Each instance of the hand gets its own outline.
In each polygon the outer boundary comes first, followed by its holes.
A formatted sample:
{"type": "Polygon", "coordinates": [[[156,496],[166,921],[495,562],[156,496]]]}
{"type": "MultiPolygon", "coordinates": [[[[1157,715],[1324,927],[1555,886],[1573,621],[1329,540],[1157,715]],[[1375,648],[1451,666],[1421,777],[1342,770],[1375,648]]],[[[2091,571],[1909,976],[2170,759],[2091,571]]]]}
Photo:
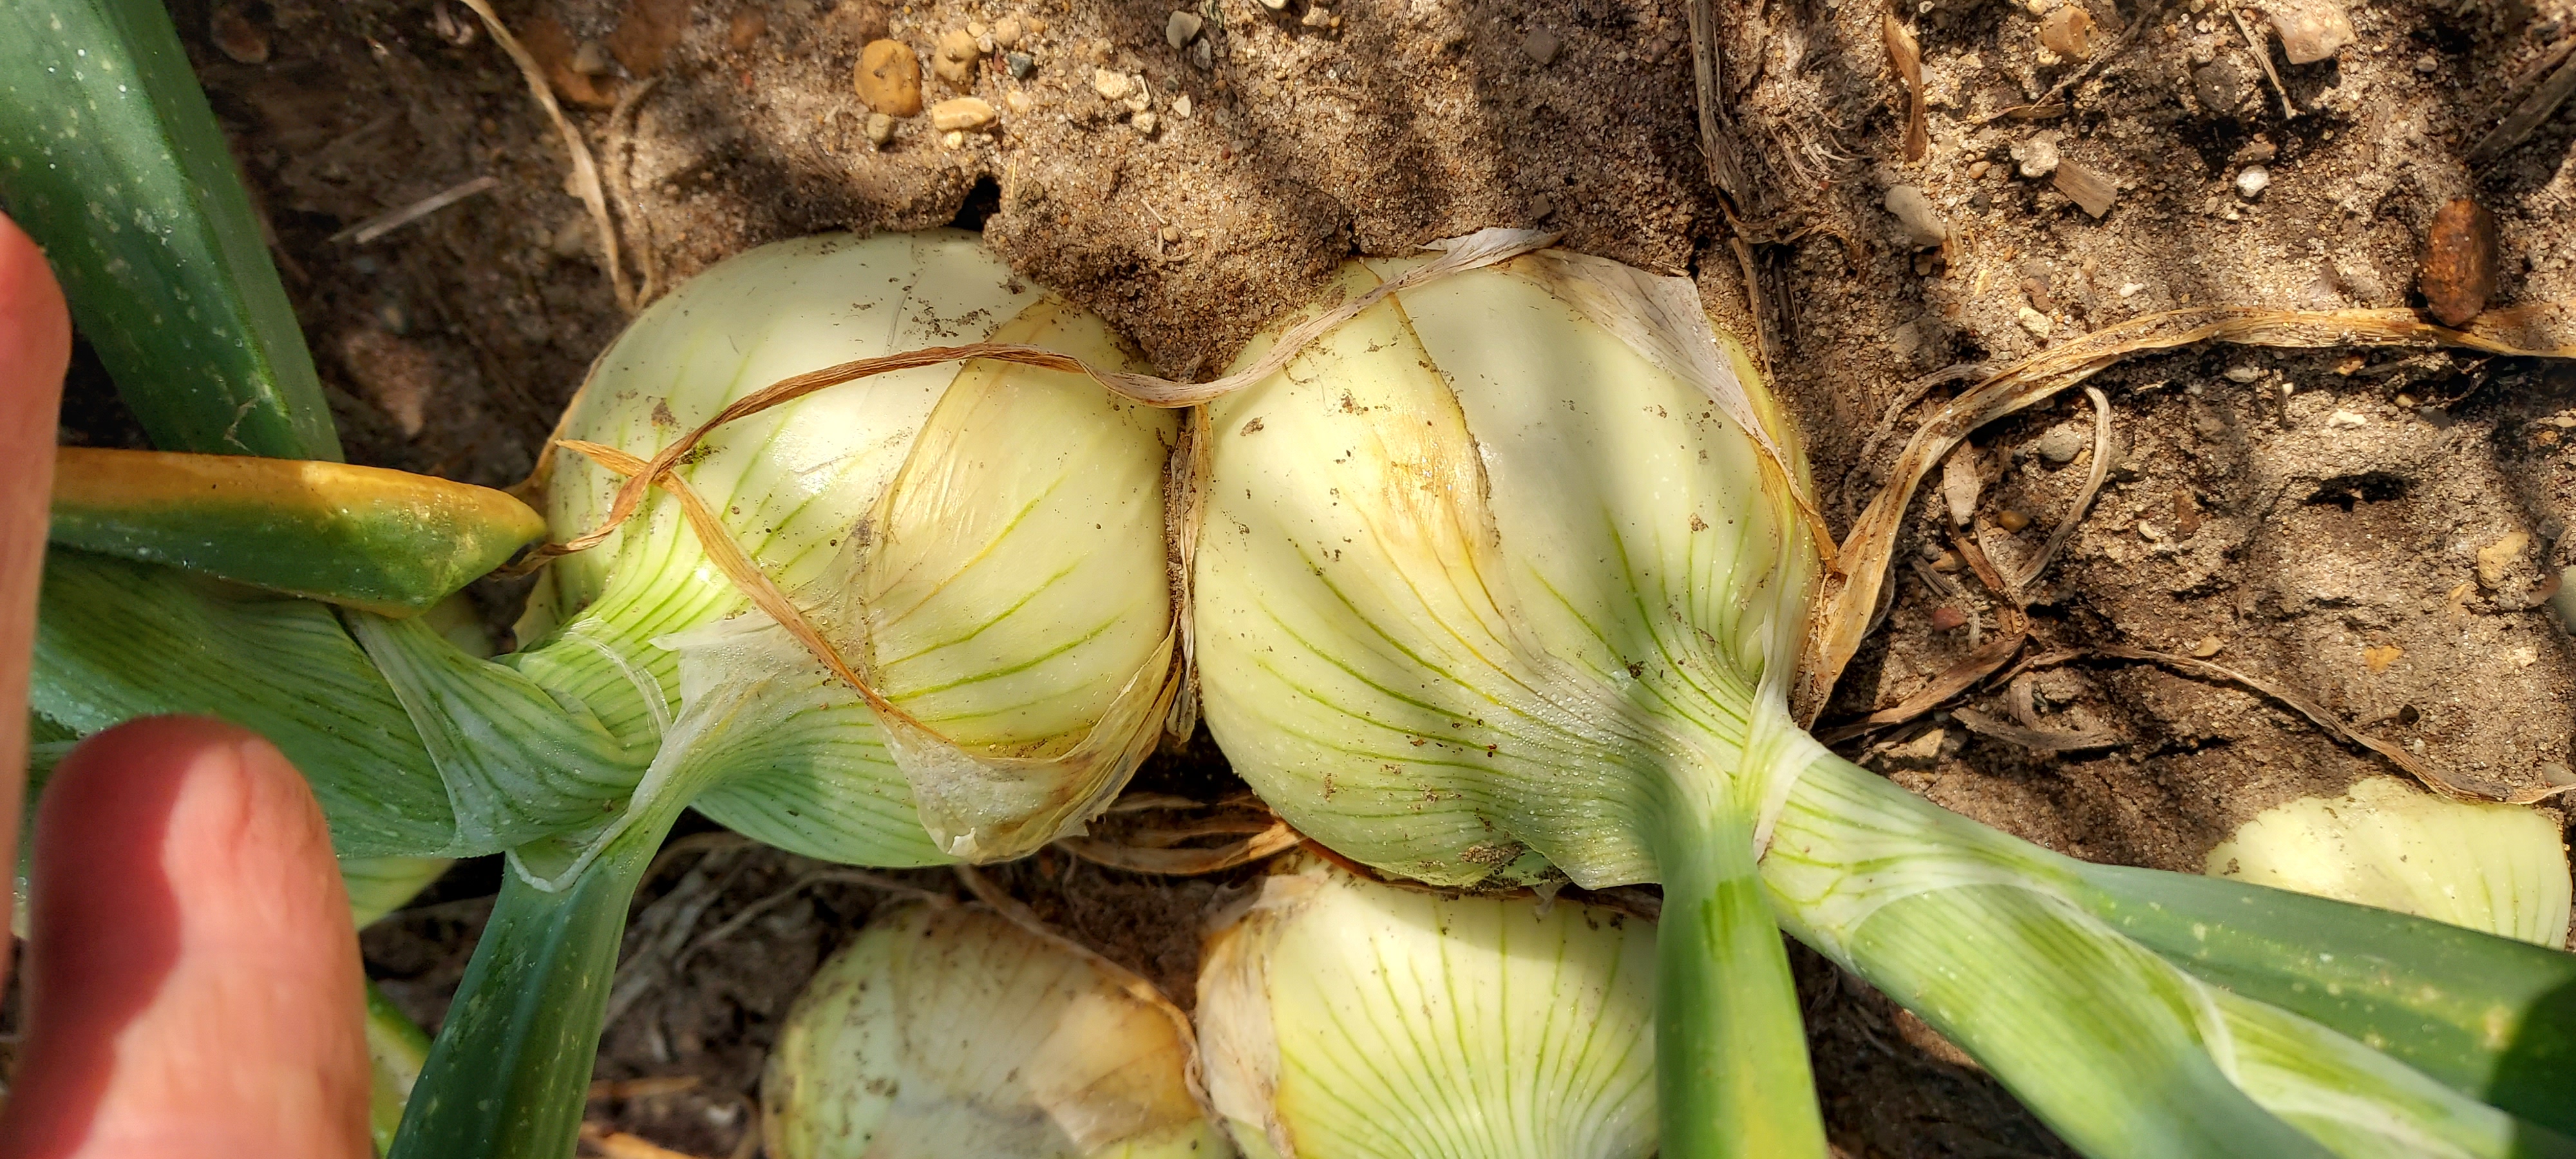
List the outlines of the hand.
{"type": "MultiPolygon", "coordinates": [[[[156,717],[94,735],[60,763],[46,789],[34,828],[24,1044],[0,1119],[0,1159],[362,1159],[370,1154],[361,964],[325,821],[305,781],[272,745],[243,729],[205,719],[156,717]]],[[[26,702],[59,393],[71,339],[62,297],[33,241],[0,215],[0,865],[12,865],[26,755],[26,702]]]]}

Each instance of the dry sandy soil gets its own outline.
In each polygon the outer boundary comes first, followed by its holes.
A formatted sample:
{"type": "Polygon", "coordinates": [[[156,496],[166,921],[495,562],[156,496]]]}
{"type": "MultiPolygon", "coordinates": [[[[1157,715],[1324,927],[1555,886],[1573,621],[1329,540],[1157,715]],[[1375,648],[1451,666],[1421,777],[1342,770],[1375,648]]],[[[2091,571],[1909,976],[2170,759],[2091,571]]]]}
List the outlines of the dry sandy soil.
{"type": "MultiPolygon", "coordinates": [[[[1545,225],[1573,248],[1697,279],[1713,312],[1743,321],[1742,278],[1699,150],[1684,7],[1668,0],[1192,0],[1205,28],[1185,50],[1166,41],[1172,0],[514,0],[499,13],[562,69],[567,108],[605,170],[629,286],[659,289],[750,245],[823,230],[976,227],[1022,273],[1108,316],[1170,376],[1210,376],[1265,317],[1302,302],[1337,261],[1494,225],[1545,225]],[[1000,124],[952,143],[916,116],[876,147],[851,77],[863,39],[897,38],[923,56],[925,98],[983,97],[1000,124]],[[1019,21],[1026,62],[984,57],[955,85],[926,67],[940,34],[1019,21]],[[1100,69],[1143,81],[1145,112],[1100,94],[1100,69]]],[[[2353,42],[2327,61],[2291,66],[2253,8],[2076,0],[2095,24],[2088,62],[2042,49],[2044,1],[1920,0],[1899,13],[1922,44],[1929,154],[1905,160],[1905,96],[1882,43],[1883,8],[1863,0],[1720,0],[1726,90],[1753,174],[1752,259],[1777,309],[1776,385],[1802,423],[1837,531],[1869,498],[1920,408],[1892,411],[1919,378],[1963,362],[2005,363],[2127,318],[2191,303],[2313,308],[2413,305],[2427,222],[2446,200],[2474,195],[2496,216],[2503,303],[2576,299],[2576,116],[2562,112],[2498,161],[2472,168],[2468,153],[2576,27],[2569,0],[2358,3],[2353,42]],[[2014,163],[2038,134],[2117,189],[2099,218],[2014,163]],[[1943,256],[1918,252],[1883,202],[1889,184],[1920,188],[1950,234],[1943,256]]],[[[2035,595],[2033,650],[2096,643],[2190,652],[2281,682],[2435,767],[2526,788],[2569,777],[2576,648],[2542,605],[2576,507],[2576,367],[2442,353],[2206,347],[2133,360],[2095,379],[2114,409],[2109,485],[2035,595]],[[2478,552],[2519,531],[2529,542],[2480,575],[2478,552]]],[[[495,485],[516,480],[622,313],[557,135],[492,37],[452,0],[275,0],[222,10],[177,0],[180,24],[256,193],[357,458],[495,485]],[[333,235],[376,215],[488,175],[491,188],[363,245],[333,235]]],[[[2224,682],[2099,659],[2048,667],[1948,706],[2110,742],[2081,752],[2037,753],[1939,713],[1845,748],[1930,799],[2077,857],[2191,871],[2233,825],[2282,800],[2392,770],[2271,701],[2224,682]]],[[[600,1101],[593,1116],[697,1155],[740,1154],[764,1049],[799,983],[882,896],[859,884],[796,885],[811,863],[686,835],[640,897],[630,977],[651,979],[607,1033],[601,1077],[697,1075],[692,1091],[600,1101]],[[675,964],[670,951],[765,901],[771,906],[675,964]]],[[[1865,986],[1802,952],[1801,982],[1834,1139],[1851,1156],[2062,1154],[2065,1149],[1974,1065],[1865,986]]],[[[1053,922],[1188,999],[1202,915],[1244,889],[1250,870],[1174,883],[1049,855],[995,874],[1053,922]]],[[[1842,680],[1828,723],[1900,702],[1970,650],[1996,613],[1943,551],[1934,499],[1916,501],[1886,622],[1842,680]],[[1978,626],[1935,629],[1946,604],[1978,626]]],[[[2090,433],[2089,405],[2078,391],[1978,434],[1979,536],[1997,559],[2023,559],[2063,515],[2091,461],[2040,453],[2062,423],[2090,433]]],[[[468,865],[365,938],[373,969],[433,1026],[498,881],[492,863],[468,865]]],[[[1149,766],[1141,785],[1213,799],[1232,784],[1206,744],[1149,766]]],[[[115,416],[95,401],[70,426],[112,441],[115,416]]]]}

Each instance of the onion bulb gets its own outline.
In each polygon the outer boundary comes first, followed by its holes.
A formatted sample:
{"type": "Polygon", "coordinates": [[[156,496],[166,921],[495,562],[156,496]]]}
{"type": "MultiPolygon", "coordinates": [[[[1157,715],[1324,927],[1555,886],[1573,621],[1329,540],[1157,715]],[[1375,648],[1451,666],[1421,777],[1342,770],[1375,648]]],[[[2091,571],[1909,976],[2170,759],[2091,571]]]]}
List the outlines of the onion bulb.
{"type": "MultiPolygon", "coordinates": [[[[1817,557],[1799,512],[1793,441],[1742,350],[1718,339],[1689,287],[1598,260],[1550,252],[1404,289],[1324,335],[1273,375],[1210,406],[1212,463],[1196,565],[1195,634],[1205,717],[1236,770],[1298,830],[1367,865],[1440,885],[1569,877],[1586,888],[1657,880],[1667,889],[1660,1024],[1667,1144],[1677,1154],[1823,1155],[1825,1148],[1783,947],[1756,873],[1760,844],[1800,771],[1820,749],[1791,719],[1784,691],[1802,641],[1817,557]]],[[[1365,291],[1396,269],[1349,265],[1344,292],[1365,291]]]]}
{"type": "Polygon", "coordinates": [[[984,908],[913,904],[882,914],[822,966],[788,1013],[762,1082],[766,1152],[775,1159],[899,1159],[964,1156],[982,1159],[1218,1159],[1232,1152],[1195,1097],[1193,1044],[1185,1018],[1141,979],[1057,938],[1032,932],[984,908]]]}
{"type": "Polygon", "coordinates": [[[1203,960],[1196,1013],[1212,1105],[1247,1154],[1265,1159],[1355,1159],[1436,1155],[1452,1159],[1639,1159],[1656,1153],[1652,1020],[1655,973],[1653,924],[1613,910],[1520,898],[1442,896],[1371,882],[1318,859],[1265,878],[1258,898],[1211,937],[1203,960]]]}
{"type": "Polygon", "coordinates": [[[1157,738],[1176,687],[1176,639],[1163,510],[1164,473],[1179,435],[1176,414],[1123,401],[1086,376],[995,362],[917,364],[731,418],[677,449],[736,403],[783,380],[925,347],[990,340],[1042,346],[1100,368],[1129,366],[1127,349],[1101,320],[1017,278],[967,233],[808,238],[759,248],[712,267],[644,311],[603,355],[561,422],[538,504],[557,542],[597,544],[554,560],[518,629],[526,649],[488,662],[459,651],[423,624],[349,612],[352,628],[413,718],[454,804],[458,845],[509,850],[512,872],[437,1046],[395,1152],[399,1158],[557,1154],[572,1144],[626,904],[664,834],[686,805],[764,842],[829,861],[888,866],[1011,858],[1043,845],[1107,804],[1157,738]],[[668,448],[672,467],[621,523],[620,490],[668,448]]]}
{"type": "Polygon", "coordinates": [[[2565,945],[2570,923],[2571,875],[2559,828],[2528,807],[2450,800],[2415,788],[2393,777],[2377,776],[2358,781],[2339,797],[2306,796],[2263,811],[2208,853],[2206,873],[2386,909],[2556,948],[2565,945]]]}

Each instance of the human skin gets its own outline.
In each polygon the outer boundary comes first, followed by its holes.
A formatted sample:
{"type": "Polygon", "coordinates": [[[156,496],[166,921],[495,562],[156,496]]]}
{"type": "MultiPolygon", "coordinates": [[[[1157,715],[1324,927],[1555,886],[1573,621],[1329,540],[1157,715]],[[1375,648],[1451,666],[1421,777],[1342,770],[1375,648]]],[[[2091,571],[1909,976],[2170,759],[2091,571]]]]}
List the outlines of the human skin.
{"type": "MultiPolygon", "coordinates": [[[[0,1159],[249,1159],[361,1159],[370,1156],[361,964],[325,821],[305,781],[273,746],[250,732],[210,719],[170,717],[135,721],[88,738],[55,767],[34,824],[23,1046],[0,1118],[0,1159]]],[[[13,863],[27,752],[26,704],[59,395],[72,337],[61,294],[33,241],[0,215],[0,864],[13,863]]]]}

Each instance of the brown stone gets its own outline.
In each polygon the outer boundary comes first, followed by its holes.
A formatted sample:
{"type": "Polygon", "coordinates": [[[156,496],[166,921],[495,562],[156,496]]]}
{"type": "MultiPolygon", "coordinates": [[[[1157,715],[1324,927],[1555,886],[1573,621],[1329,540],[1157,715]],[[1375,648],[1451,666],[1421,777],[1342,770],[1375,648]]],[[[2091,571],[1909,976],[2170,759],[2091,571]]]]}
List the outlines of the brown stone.
{"type": "Polygon", "coordinates": [[[2446,326],[2461,326],[2484,310],[2496,287],[2496,245],[2494,220],[2485,208],[2469,198],[2458,198],[2441,207],[2429,227],[2418,284],[2433,315],[2446,326]]]}
{"type": "Polygon", "coordinates": [[[518,37],[524,50],[535,60],[559,99],[584,107],[608,108],[614,105],[620,86],[614,77],[596,77],[585,74],[573,66],[579,47],[563,26],[549,17],[539,16],[530,19],[518,29],[518,37]]]}
{"type": "Polygon", "coordinates": [[[262,64],[271,57],[271,45],[268,35],[237,7],[226,5],[213,9],[209,19],[210,40],[230,59],[243,64],[262,64]]]}
{"type": "Polygon", "coordinates": [[[2333,56],[2340,48],[2353,42],[2356,36],[2343,0],[2266,0],[2263,6],[2281,40],[2286,58],[2294,65],[2311,63],[2333,56]]]}
{"type": "Polygon", "coordinates": [[[963,90],[974,87],[976,67],[982,55],[975,37],[963,29],[953,29],[941,35],[933,52],[933,71],[943,80],[954,87],[963,90]]]}
{"type": "Polygon", "coordinates": [[[2076,60],[2088,58],[2091,54],[2090,35],[2095,23],[2088,11],[2077,4],[2069,3],[2052,10],[2040,20],[2039,39],[2045,48],[2065,58],[2076,60]]]}
{"type": "Polygon", "coordinates": [[[871,110],[897,117],[911,117],[922,110],[921,73],[918,59],[909,47],[891,39],[872,42],[863,49],[854,77],[857,94],[871,110]]]}
{"type": "Polygon", "coordinates": [[[998,119],[997,110],[987,102],[975,97],[962,97],[943,101],[931,107],[929,111],[934,127],[941,131],[981,131],[994,125],[998,119]]]}

